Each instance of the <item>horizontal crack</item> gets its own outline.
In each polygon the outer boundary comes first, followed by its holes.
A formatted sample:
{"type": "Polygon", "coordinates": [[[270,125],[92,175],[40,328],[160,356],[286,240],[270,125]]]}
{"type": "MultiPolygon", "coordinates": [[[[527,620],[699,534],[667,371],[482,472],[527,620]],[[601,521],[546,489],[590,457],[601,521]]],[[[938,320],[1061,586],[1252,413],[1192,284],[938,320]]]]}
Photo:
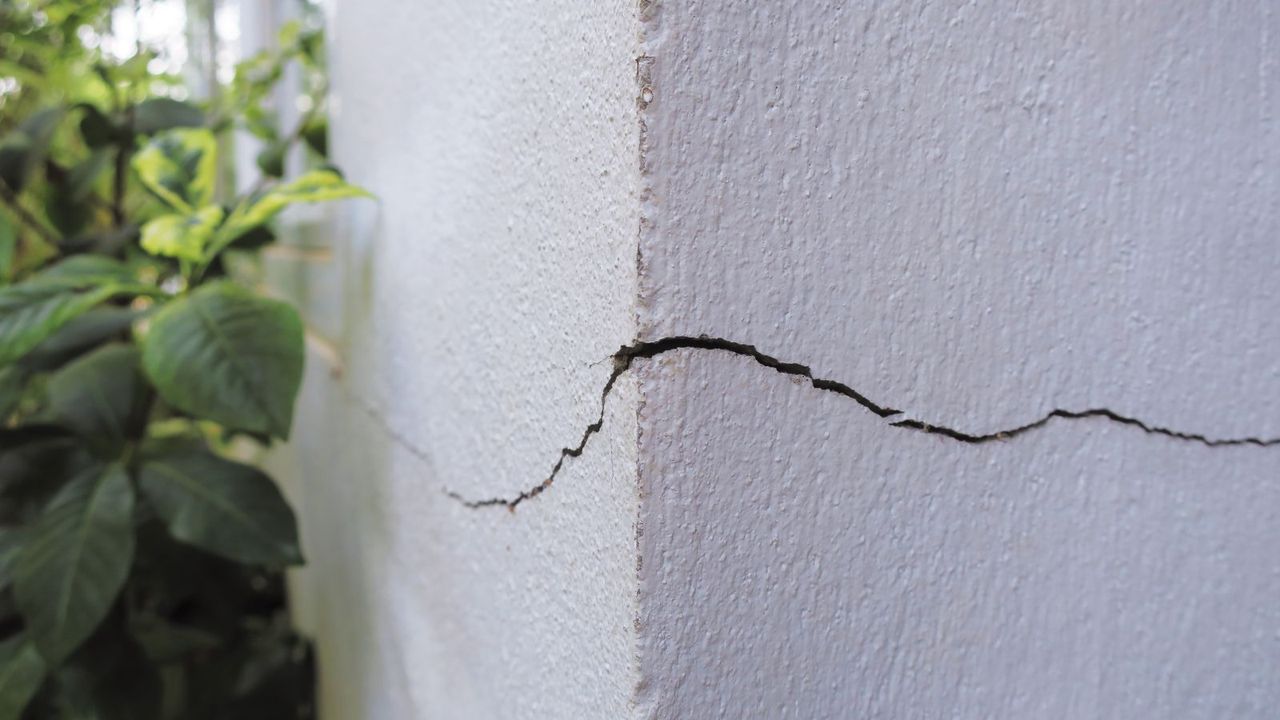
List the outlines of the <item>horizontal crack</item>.
{"type": "MultiPolygon", "coordinates": [[[[752,345],[706,336],[674,336],[621,347],[612,357],[613,369],[601,392],[600,416],[586,428],[575,446],[563,448],[546,479],[513,497],[470,500],[455,491],[445,491],[448,496],[469,508],[502,507],[513,510],[523,502],[539,495],[552,485],[568,459],[581,456],[591,438],[602,429],[608,399],[620,376],[630,369],[635,360],[652,358],[675,350],[690,349],[723,351],[750,358],[761,365],[783,374],[805,378],[817,389],[837,394],[852,400],[880,418],[889,418],[902,413],[877,403],[845,384],[834,380],[815,377],[809,366],[783,361],[765,354],[752,345]]],[[[979,444],[1008,439],[1042,428],[1055,418],[1071,420],[1098,418],[1138,428],[1147,433],[1214,447],[1249,445],[1263,447],[1280,445],[1280,437],[1266,439],[1255,437],[1229,438],[1212,438],[1202,434],[1183,432],[1150,424],[1140,419],[1123,415],[1107,408],[1094,408],[1078,411],[1056,408],[1034,422],[1008,429],[985,434],[974,434],[913,419],[903,419],[890,423],[891,427],[936,435],[967,444],[979,444]]]]}

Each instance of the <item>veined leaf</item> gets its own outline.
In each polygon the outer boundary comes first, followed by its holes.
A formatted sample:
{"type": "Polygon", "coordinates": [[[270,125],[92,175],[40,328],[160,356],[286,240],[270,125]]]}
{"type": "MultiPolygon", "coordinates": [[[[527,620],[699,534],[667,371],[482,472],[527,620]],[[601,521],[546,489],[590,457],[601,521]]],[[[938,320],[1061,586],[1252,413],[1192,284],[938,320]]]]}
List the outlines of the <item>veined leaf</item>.
{"type": "Polygon", "coordinates": [[[122,334],[128,330],[138,315],[137,311],[128,308],[111,305],[104,305],[90,310],[66,323],[57,331],[20,359],[18,366],[30,372],[40,372],[56,370],[64,364],[110,340],[123,339],[122,334]]]}
{"type": "Polygon", "coordinates": [[[216,205],[209,205],[189,215],[170,214],[153,219],[143,226],[141,232],[141,244],[144,250],[152,254],[198,262],[203,256],[204,250],[224,216],[224,211],[216,205]]]}
{"type": "Polygon", "coordinates": [[[12,581],[12,570],[14,562],[26,538],[26,529],[20,526],[6,526],[0,528],[0,588],[8,588],[12,581]]]}
{"type": "MultiPolygon", "coordinates": [[[[235,238],[251,228],[269,221],[289,205],[300,203],[312,203],[345,198],[372,197],[367,191],[346,182],[335,172],[328,170],[314,170],[306,173],[294,180],[274,188],[265,195],[243,208],[239,208],[231,214],[220,237],[235,238]]],[[[220,245],[215,251],[221,250],[220,245]]]]}
{"type": "Polygon", "coordinates": [[[101,457],[117,457],[129,436],[145,419],[146,410],[147,386],[140,370],[138,353],[133,346],[117,343],[103,347],[69,364],[53,376],[48,383],[48,409],[51,420],[74,431],[101,457]]]}
{"type": "Polygon", "coordinates": [[[287,437],[291,425],[293,404],[301,381],[303,362],[303,326],[295,310],[285,303],[259,297],[231,283],[223,282],[202,286],[187,297],[170,303],[155,316],[143,347],[143,367],[165,402],[198,417],[214,420],[230,428],[287,437]]]}
{"type": "Polygon", "coordinates": [[[46,665],[33,643],[24,635],[18,635],[0,643],[0,720],[18,720],[26,707],[39,689],[46,673],[46,665]]]}
{"type": "Polygon", "coordinates": [[[91,467],[73,479],[56,494],[32,528],[14,566],[14,597],[40,653],[51,664],[58,664],[75,650],[103,620],[123,585],[132,561],[135,541],[133,526],[134,493],[128,477],[121,465],[91,467]]]}
{"type": "Polygon", "coordinates": [[[216,140],[210,131],[203,129],[180,129],[161,134],[134,156],[133,165],[144,185],[174,209],[189,214],[211,202],[216,178],[216,140]]]}
{"type": "Polygon", "coordinates": [[[256,468],[223,459],[203,449],[183,448],[145,459],[139,474],[140,487],[174,538],[221,556],[244,563],[277,566],[300,564],[302,559],[298,544],[296,521],[292,511],[272,480],[256,468]]]}
{"type": "Polygon", "coordinates": [[[83,254],[70,257],[52,265],[31,278],[26,282],[63,287],[86,287],[111,283],[128,284],[135,281],[133,271],[123,263],[110,257],[83,254]]]}
{"type": "Polygon", "coordinates": [[[128,267],[121,262],[102,256],[79,255],[59,262],[21,284],[0,288],[0,367],[21,357],[64,325],[109,298],[128,289],[135,282],[128,267]]]}
{"type": "Polygon", "coordinates": [[[30,282],[0,289],[0,366],[15,361],[68,322],[121,291],[115,284],[79,291],[57,284],[46,284],[30,282]]]}

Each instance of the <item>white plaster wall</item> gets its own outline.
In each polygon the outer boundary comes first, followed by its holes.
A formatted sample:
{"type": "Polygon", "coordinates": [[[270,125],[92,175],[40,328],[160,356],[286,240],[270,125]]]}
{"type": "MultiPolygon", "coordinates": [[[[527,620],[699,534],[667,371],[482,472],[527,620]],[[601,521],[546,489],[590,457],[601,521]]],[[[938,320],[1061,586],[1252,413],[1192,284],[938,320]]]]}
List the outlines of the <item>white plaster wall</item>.
{"type": "Polygon", "coordinates": [[[563,491],[535,512],[474,511],[445,496],[446,489],[479,498],[512,493],[538,481],[599,409],[599,389],[611,368],[603,360],[634,335],[637,151],[634,68],[636,29],[630,1],[575,2],[337,0],[329,9],[333,93],[332,146],[347,177],[379,196],[376,203],[347,203],[337,210],[332,263],[318,263],[296,289],[314,325],[293,443],[274,462],[290,479],[311,564],[294,582],[297,614],[319,643],[323,719],[627,717],[638,673],[635,649],[636,394],[631,379],[617,386],[607,426],[589,455],[565,470],[563,491]]]}
{"type": "MultiPolygon", "coordinates": [[[[1214,436],[1280,437],[1280,312],[1280,137],[1276,136],[1279,15],[1271,2],[1159,3],[715,2],[668,0],[646,20],[645,231],[640,240],[641,336],[708,334],[754,344],[770,355],[804,364],[914,418],[980,434],[1029,422],[1056,408],[1104,407],[1163,426],[1214,436]]],[[[641,702],[652,717],[1268,718],[1280,707],[1280,447],[1213,448],[1099,420],[1061,421],[1003,442],[977,446],[891,427],[853,402],[724,351],[682,351],[641,363],[641,702]]]]}
{"type": "Polygon", "coordinates": [[[1269,2],[1051,3],[648,2],[335,0],[330,10],[336,155],[349,176],[381,199],[340,209],[332,264],[309,269],[297,289],[316,330],[294,441],[279,458],[301,508],[311,568],[297,577],[299,615],[320,641],[324,718],[558,718],[1269,717],[1280,704],[1280,448],[1211,447],[1101,420],[1064,421],[980,447],[890,426],[852,401],[727,351],[679,350],[636,362],[611,392],[601,431],[546,492],[516,509],[469,509],[443,495],[509,499],[535,486],[597,416],[612,353],[626,341],[703,333],[756,346],[919,419],[978,434],[1020,425],[1053,410],[1102,407],[1158,425],[1218,437],[1280,437],[1279,321],[1280,141],[1276,136],[1276,13],[1269,2]]]}

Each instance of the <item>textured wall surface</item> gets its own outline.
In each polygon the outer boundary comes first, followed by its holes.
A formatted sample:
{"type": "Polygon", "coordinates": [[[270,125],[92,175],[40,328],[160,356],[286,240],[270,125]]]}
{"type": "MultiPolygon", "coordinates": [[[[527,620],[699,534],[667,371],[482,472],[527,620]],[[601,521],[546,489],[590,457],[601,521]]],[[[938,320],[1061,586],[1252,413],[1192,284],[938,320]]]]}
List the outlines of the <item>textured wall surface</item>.
{"type": "Polygon", "coordinates": [[[325,718],[1269,718],[1280,705],[1280,445],[1213,445],[1209,439],[1280,437],[1280,242],[1280,150],[1276,47],[1280,15],[1269,2],[1032,3],[842,2],[595,2],[336,0],[331,18],[337,160],[380,201],[343,207],[333,228],[334,260],[297,271],[291,291],[307,304],[315,335],[294,443],[275,461],[291,470],[312,567],[297,577],[299,615],[320,640],[325,718]],[[546,479],[562,449],[582,444],[548,489],[509,513],[501,503],[471,509],[444,492],[474,501],[519,499],[546,479]],[[982,443],[973,440],[1063,412],[1104,408],[1111,417],[1059,418],[982,443]],[[645,341],[612,364],[619,345],[645,341]]]}
{"type": "Polygon", "coordinates": [[[635,247],[638,219],[634,64],[636,28],[631,2],[405,2],[398,0],[337,0],[330,16],[334,148],[346,176],[378,195],[377,203],[345,203],[334,231],[334,261],[311,269],[299,289],[317,333],[291,447],[276,463],[289,468],[311,566],[296,579],[299,614],[319,640],[324,719],[624,717],[637,679],[635,652],[635,389],[629,378],[617,387],[607,428],[585,458],[566,469],[564,490],[534,513],[474,512],[445,496],[446,489],[481,498],[519,490],[547,476],[560,448],[597,414],[610,354],[634,336],[635,247]]]}
{"type": "Polygon", "coordinates": [[[1111,404],[1204,432],[1280,434],[1280,416],[1262,414],[1254,398],[1280,395],[1280,374],[1270,362],[1280,344],[1280,205],[1280,10],[1269,2],[1039,3],[1045,7],[903,1],[882,3],[665,3],[649,29],[653,100],[647,110],[653,232],[644,243],[645,336],[690,332],[745,337],[769,352],[801,357],[822,373],[875,388],[900,409],[950,423],[992,428],[1013,424],[1057,405],[1111,404]]]}
{"type": "MultiPolygon", "coordinates": [[[[1280,312],[1280,146],[1276,65],[1280,15],[1269,2],[1051,3],[735,3],[671,0],[646,20],[645,233],[641,239],[642,337],[704,333],[740,341],[844,383],[912,418],[978,434],[1029,423],[1053,410],[1103,407],[1159,425],[1212,436],[1280,436],[1280,312]]],[[[1003,442],[974,445],[893,427],[851,401],[727,352],[689,350],[642,363],[640,442],[642,495],[641,700],[657,717],[1045,717],[1271,717],[1280,703],[1279,447],[1210,447],[1100,420],[1059,421],[1003,442]]]]}

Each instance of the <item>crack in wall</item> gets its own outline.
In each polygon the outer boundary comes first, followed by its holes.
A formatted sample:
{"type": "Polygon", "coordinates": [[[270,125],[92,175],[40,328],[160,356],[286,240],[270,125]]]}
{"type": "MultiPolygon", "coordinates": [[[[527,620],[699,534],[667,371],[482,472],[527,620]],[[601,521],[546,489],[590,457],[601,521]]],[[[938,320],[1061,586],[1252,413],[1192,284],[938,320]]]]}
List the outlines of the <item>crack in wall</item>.
{"type": "MultiPolygon", "coordinates": [[[[598,418],[587,426],[575,446],[562,448],[558,458],[543,481],[512,497],[499,497],[477,500],[469,499],[456,491],[446,490],[444,494],[469,508],[503,507],[513,511],[522,503],[543,493],[554,483],[567,460],[581,456],[592,438],[603,428],[608,399],[619,378],[639,359],[650,359],[666,353],[684,349],[723,351],[746,357],[781,374],[807,379],[815,389],[834,393],[851,400],[884,420],[903,414],[899,411],[875,402],[848,385],[835,380],[815,377],[810,366],[784,361],[764,353],[752,345],[703,335],[699,336],[674,336],[622,346],[612,357],[613,369],[601,392],[601,406],[598,418]]],[[[982,434],[972,434],[953,428],[912,419],[902,419],[890,423],[890,427],[941,436],[961,443],[977,445],[1011,439],[1044,427],[1055,419],[1071,420],[1102,419],[1139,429],[1146,433],[1211,447],[1244,446],[1270,447],[1280,445],[1280,438],[1241,437],[1237,438],[1215,438],[1154,425],[1138,418],[1124,415],[1104,407],[1082,410],[1054,409],[1035,421],[1008,429],[982,434]]]]}

